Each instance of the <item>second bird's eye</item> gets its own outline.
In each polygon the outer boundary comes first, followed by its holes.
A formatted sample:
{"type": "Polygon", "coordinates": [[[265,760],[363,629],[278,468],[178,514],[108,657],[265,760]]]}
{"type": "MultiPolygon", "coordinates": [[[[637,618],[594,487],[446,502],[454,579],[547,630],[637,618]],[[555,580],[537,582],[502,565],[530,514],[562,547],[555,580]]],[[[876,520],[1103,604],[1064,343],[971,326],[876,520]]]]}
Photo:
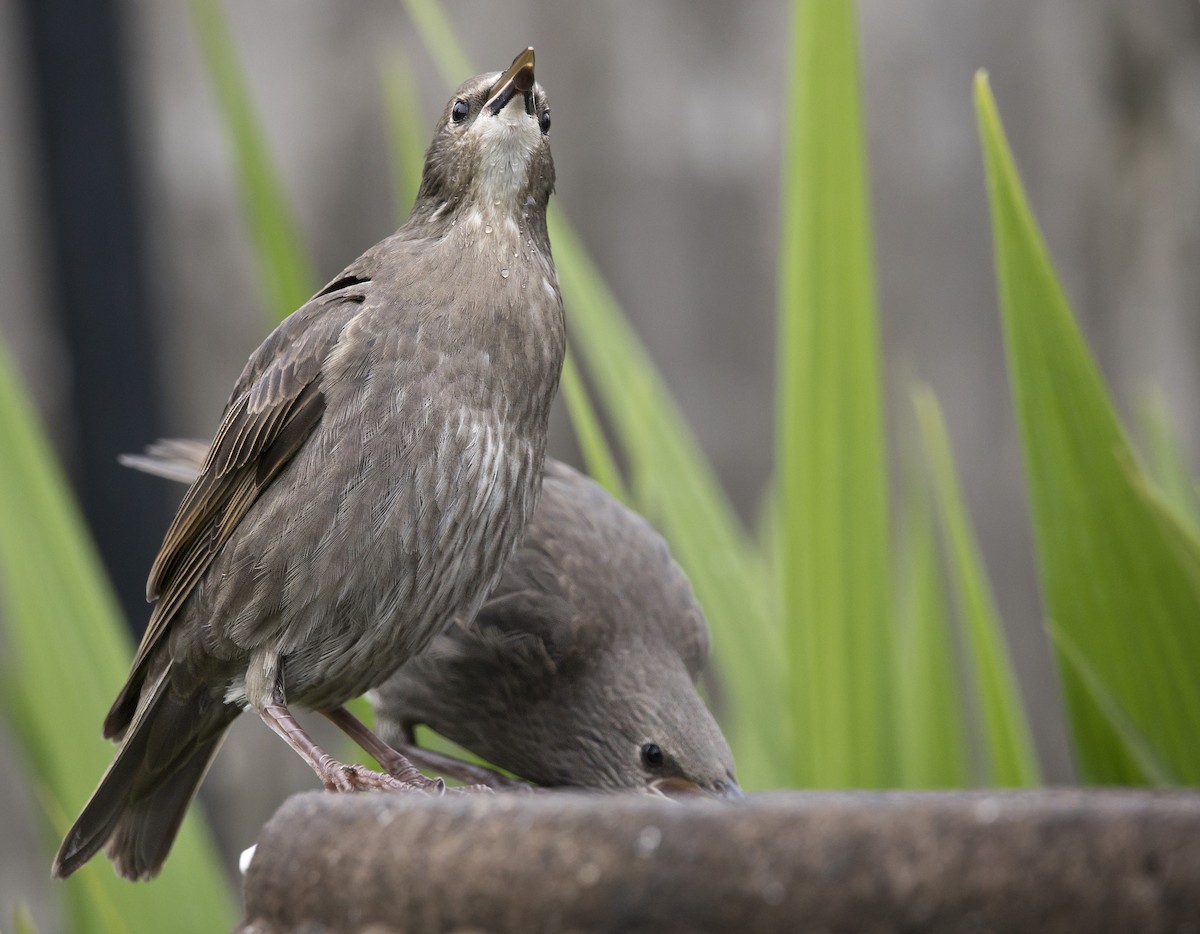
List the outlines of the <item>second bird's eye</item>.
{"type": "Polygon", "coordinates": [[[546,109],[542,113],[539,119],[539,123],[541,130],[544,134],[548,133],[551,125],[550,109],[546,109]]]}
{"type": "Polygon", "coordinates": [[[644,765],[649,768],[654,769],[660,768],[664,762],[664,756],[662,750],[655,743],[647,743],[641,747],[641,757],[644,765]]]}
{"type": "Polygon", "coordinates": [[[470,110],[470,106],[465,100],[459,99],[454,104],[452,108],[452,118],[455,123],[461,123],[467,116],[470,110]]]}

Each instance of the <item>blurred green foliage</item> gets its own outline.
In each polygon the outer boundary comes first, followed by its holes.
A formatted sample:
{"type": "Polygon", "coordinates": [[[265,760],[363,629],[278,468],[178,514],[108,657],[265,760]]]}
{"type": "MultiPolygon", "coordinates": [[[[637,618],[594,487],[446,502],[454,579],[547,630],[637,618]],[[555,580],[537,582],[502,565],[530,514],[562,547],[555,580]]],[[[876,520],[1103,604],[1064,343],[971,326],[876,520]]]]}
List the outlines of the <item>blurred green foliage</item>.
{"type": "MultiPolygon", "coordinates": [[[[4,347],[0,345],[0,522],[0,613],[5,651],[0,658],[0,711],[21,749],[34,790],[46,817],[45,871],[49,876],[52,852],[106,769],[115,748],[101,738],[100,723],[125,677],[132,651],[128,631],[71,493],[16,376],[16,370],[4,347]]],[[[59,886],[72,930],[104,932],[145,930],[208,931],[233,922],[232,899],[203,823],[194,811],[183,825],[168,864],[153,886],[133,886],[117,877],[105,859],[93,861],[59,886]]]]}

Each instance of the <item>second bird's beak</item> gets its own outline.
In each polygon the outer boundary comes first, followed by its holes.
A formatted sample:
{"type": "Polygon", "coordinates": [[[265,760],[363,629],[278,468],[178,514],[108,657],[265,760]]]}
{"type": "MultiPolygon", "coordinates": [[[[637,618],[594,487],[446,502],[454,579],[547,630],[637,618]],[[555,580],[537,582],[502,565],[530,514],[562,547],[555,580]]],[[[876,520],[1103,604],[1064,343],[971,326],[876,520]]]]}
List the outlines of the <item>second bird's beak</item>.
{"type": "Polygon", "coordinates": [[[526,114],[532,116],[534,112],[533,88],[535,83],[534,72],[534,49],[529,47],[519,54],[493,87],[488,100],[483,107],[484,112],[494,116],[498,114],[505,108],[515,95],[519,93],[523,95],[526,114]]]}
{"type": "Polygon", "coordinates": [[[681,798],[698,796],[713,797],[737,801],[744,800],[745,796],[735,781],[718,781],[710,788],[682,778],[667,778],[656,780],[650,783],[651,790],[668,798],[681,798]]]}
{"type": "Polygon", "coordinates": [[[726,781],[718,781],[710,791],[712,795],[729,800],[740,801],[745,801],[745,795],[738,784],[733,779],[726,781]]]}

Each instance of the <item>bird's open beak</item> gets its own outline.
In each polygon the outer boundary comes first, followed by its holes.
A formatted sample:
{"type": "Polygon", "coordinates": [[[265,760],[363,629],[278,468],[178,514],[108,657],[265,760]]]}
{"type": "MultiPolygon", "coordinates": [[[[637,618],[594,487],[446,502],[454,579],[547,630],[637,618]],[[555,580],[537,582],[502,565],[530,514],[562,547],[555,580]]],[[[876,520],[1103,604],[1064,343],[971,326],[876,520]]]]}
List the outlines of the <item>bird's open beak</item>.
{"type": "Polygon", "coordinates": [[[737,801],[744,800],[744,794],[734,780],[718,781],[710,788],[685,779],[673,777],[655,780],[649,784],[652,791],[669,798],[681,798],[697,796],[714,797],[737,801]]]}
{"type": "Polygon", "coordinates": [[[503,73],[491,90],[489,99],[484,105],[484,111],[494,116],[498,114],[505,108],[515,95],[519,93],[523,95],[526,113],[532,116],[534,112],[533,89],[535,81],[534,74],[534,49],[530,46],[518,55],[507,70],[503,73]]]}

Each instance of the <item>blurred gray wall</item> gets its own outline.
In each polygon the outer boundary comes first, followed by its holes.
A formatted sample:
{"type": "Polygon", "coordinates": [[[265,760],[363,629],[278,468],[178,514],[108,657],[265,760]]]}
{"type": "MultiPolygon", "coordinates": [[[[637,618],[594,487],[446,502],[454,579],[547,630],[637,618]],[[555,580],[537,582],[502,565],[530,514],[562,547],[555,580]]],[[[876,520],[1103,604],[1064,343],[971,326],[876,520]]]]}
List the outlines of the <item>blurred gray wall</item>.
{"type": "MultiPolygon", "coordinates": [[[[1149,383],[1161,385],[1193,454],[1197,443],[1197,280],[1200,276],[1200,8],[1193,2],[1094,0],[863,1],[861,13],[881,308],[894,450],[909,444],[908,384],[913,376],[931,383],[945,406],[964,482],[1051,780],[1070,778],[1051,665],[1042,630],[1017,442],[1004,374],[984,188],[971,101],[972,72],[987,67],[1024,179],[1076,312],[1125,411],[1149,383]]],[[[775,259],[788,16],[781,2],[698,3],[681,0],[572,4],[545,0],[446,0],[455,24],[479,70],[503,67],[517,50],[532,43],[553,110],[559,197],[662,369],[743,515],[752,515],[771,468],[775,259]]],[[[170,434],[206,437],[214,428],[229,387],[266,327],[225,143],[181,0],[126,0],[125,43],[165,417],[170,434]]],[[[395,227],[378,75],[381,62],[404,53],[416,68],[429,124],[447,96],[399,3],[374,0],[243,0],[227,4],[240,58],[307,246],[325,278],[395,227]]],[[[59,374],[64,346],[38,306],[47,277],[21,47],[10,0],[0,1],[0,326],[59,441],[71,443],[59,374]]],[[[245,721],[217,763],[206,796],[221,803],[226,850],[240,850],[287,791],[313,782],[297,758],[245,721]]],[[[15,892],[38,895],[47,861],[9,843],[0,859],[0,914],[15,892]]],[[[569,429],[560,417],[552,449],[570,457],[569,429]]]]}

